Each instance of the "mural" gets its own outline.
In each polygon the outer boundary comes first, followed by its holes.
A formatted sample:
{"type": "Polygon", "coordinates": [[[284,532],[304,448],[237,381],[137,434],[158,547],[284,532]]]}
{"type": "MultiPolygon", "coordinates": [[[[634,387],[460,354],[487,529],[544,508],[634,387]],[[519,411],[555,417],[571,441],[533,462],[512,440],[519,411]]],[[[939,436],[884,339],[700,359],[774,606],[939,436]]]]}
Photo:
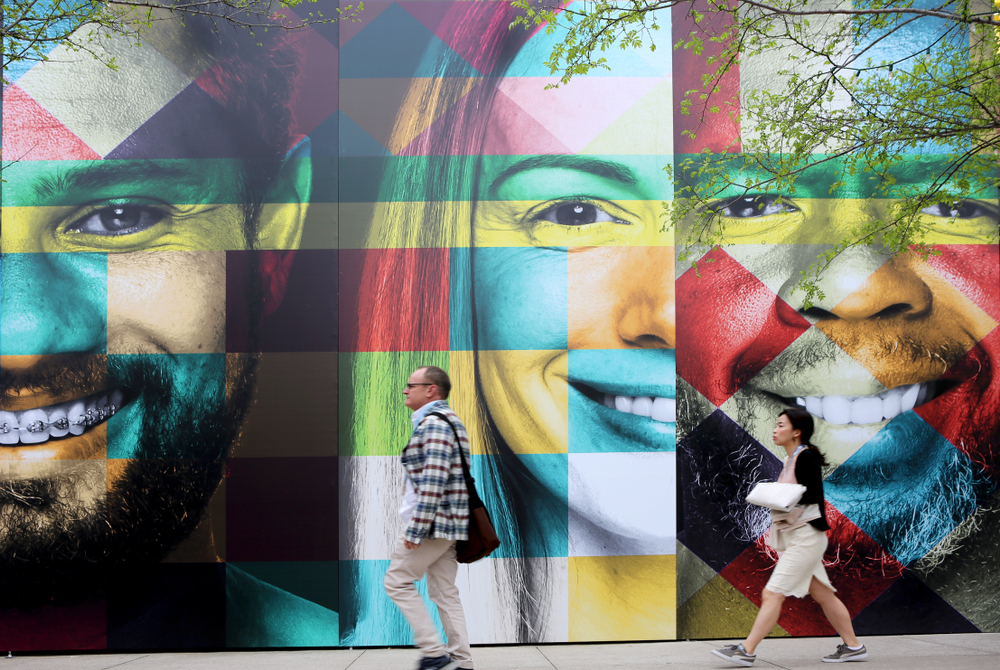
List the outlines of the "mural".
{"type": "MultiPolygon", "coordinates": [[[[508,29],[514,14],[504,1],[403,0],[366,3],[361,21],[257,39],[192,22],[158,24],[143,48],[107,40],[119,70],[58,47],[45,62],[12,73],[3,94],[3,221],[0,264],[0,650],[224,648],[403,645],[412,637],[381,585],[398,526],[403,471],[397,459],[411,428],[401,391],[413,368],[437,364],[453,376],[452,405],[473,436],[473,470],[504,542],[497,554],[460,571],[459,580],[473,644],[743,637],[774,559],[763,542],[767,521],[741,501],[756,479],[775,477],[780,466],[769,431],[781,407],[803,404],[819,420],[816,441],[834,465],[825,481],[832,529],[827,569],[860,634],[997,631],[997,480],[1000,253],[985,241],[998,224],[996,199],[962,202],[960,226],[943,226],[931,261],[864,250],[842,256],[823,278],[827,299],[807,311],[790,288],[841,225],[885,206],[855,188],[856,199],[829,199],[828,175],[816,174],[789,204],[749,217],[781,194],[762,193],[719,200],[735,235],[724,247],[703,250],[698,273],[675,260],[674,233],[663,229],[661,213],[674,194],[664,166],[740,137],[727,122],[701,128],[675,111],[685,91],[699,86],[705,57],[672,50],[609,53],[610,67],[556,88],[541,61],[559,35],[508,29]]],[[[810,600],[787,609],[774,634],[827,635],[810,600]]],[[[659,18],[665,41],[693,29],[681,12],[659,18]]],[[[743,62],[728,91],[767,66],[743,62]]]]}
{"type": "Polygon", "coordinates": [[[185,24],[159,23],[141,49],[115,37],[101,42],[118,66],[114,72],[88,54],[58,47],[31,69],[8,73],[13,82],[3,92],[2,364],[0,530],[0,646],[12,650],[291,646],[338,644],[336,445],[328,409],[336,403],[336,230],[329,181],[336,146],[316,131],[336,107],[336,76],[309,64],[335,61],[336,47],[315,31],[263,40],[190,20],[185,24]],[[254,418],[245,418],[256,395],[254,418]]]}
{"type": "Polygon", "coordinates": [[[410,434],[400,391],[412,368],[429,363],[448,369],[453,378],[453,405],[472,433],[474,472],[497,516],[503,543],[496,557],[473,566],[461,584],[473,643],[622,639],[669,639],[675,637],[675,445],[673,263],[672,234],[661,231],[660,206],[671,194],[664,170],[672,155],[670,52],[620,54],[614,69],[555,90],[542,62],[557,35],[508,30],[513,16],[505,2],[409,3],[378,4],[356,36],[341,38],[342,155],[352,151],[384,158],[341,158],[341,209],[363,212],[356,221],[341,217],[341,385],[352,388],[354,403],[341,403],[342,635],[345,645],[402,644],[410,639],[405,622],[380,589],[398,524],[399,452],[410,434]],[[378,186],[360,184],[363,167],[378,160],[382,173],[378,186]],[[392,99],[396,116],[371,116],[372,101],[392,99]]]}

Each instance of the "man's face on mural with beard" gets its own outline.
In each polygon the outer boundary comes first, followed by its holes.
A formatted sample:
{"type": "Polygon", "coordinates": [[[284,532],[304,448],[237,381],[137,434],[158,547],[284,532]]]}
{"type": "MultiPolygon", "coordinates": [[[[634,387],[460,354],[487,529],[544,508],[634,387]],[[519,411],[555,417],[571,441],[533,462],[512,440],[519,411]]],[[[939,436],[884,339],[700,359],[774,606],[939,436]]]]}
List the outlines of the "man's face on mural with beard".
{"type": "Polygon", "coordinates": [[[801,292],[792,290],[804,271],[851,226],[861,221],[887,217],[890,201],[873,199],[858,191],[856,199],[827,199],[829,176],[817,173],[803,182],[794,199],[766,193],[744,195],[717,203],[734,243],[709,253],[699,267],[701,279],[690,270],[678,282],[678,373],[684,377],[690,429],[718,407],[714,430],[684,445],[689,465],[698,478],[723,484],[713,497],[740,501],[727,514],[737,534],[750,541],[767,529],[766,519],[757,519],[736,496],[753,480],[776,476],[784,452],[771,445],[770,434],[775,417],[787,406],[804,406],[817,420],[814,440],[832,464],[825,483],[826,498],[850,523],[836,516],[830,543],[869,563],[882,550],[901,565],[913,565],[949,536],[994,494],[998,464],[995,451],[1000,432],[1000,356],[997,246],[989,243],[997,228],[997,202],[973,200],[924,208],[920,216],[930,227],[929,242],[942,252],[926,261],[911,251],[893,258],[874,247],[849,250],[835,259],[818,282],[824,295],[806,310],[801,292]],[[710,446],[724,433],[729,446],[710,446]]]}
{"type": "Polygon", "coordinates": [[[250,334],[250,352],[259,318],[280,303],[308,202],[310,175],[307,146],[285,157],[292,142],[289,110],[296,55],[279,47],[226,44],[194,27],[151,36],[150,43],[136,50],[110,39],[108,48],[119,65],[114,72],[83,54],[62,53],[27,72],[4,91],[4,148],[24,146],[23,159],[5,170],[0,267],[2,386],[0,404],[0,606],[30,607],[83,600],[101,589],[101,572],[115,562],[158,562],[194,537],[203,556],[212,554],[211,535],[202,521],[250,402],[256,363],[254,354],[227,352],[227,329],[250,334]],[[110,119],[98,112],[110,98],[119,101],[123,113],[110,119]],[[234,271],[233,252],[256,250],[239,256],[239,271],[234,271]],[[145,94],[132,95],[139,81],[145,94]]]}

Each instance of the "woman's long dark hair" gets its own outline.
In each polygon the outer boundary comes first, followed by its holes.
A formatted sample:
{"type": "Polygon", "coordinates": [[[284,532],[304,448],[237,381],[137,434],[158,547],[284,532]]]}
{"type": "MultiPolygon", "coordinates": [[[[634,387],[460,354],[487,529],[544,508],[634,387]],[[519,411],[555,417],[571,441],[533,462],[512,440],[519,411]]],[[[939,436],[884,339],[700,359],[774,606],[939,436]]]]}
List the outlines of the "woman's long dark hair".
{"type": "Polygon", "coordinates": [[[812,451],[819,457],[821,466],[827,466],[828,464],[825,457],[816,445],[812,444],[811,440],[815,426],[813,417],[806,410],[797,407],[784,410],[779,416],[786,416],[794,429],[799,430],[801,443],[812,451]]]}

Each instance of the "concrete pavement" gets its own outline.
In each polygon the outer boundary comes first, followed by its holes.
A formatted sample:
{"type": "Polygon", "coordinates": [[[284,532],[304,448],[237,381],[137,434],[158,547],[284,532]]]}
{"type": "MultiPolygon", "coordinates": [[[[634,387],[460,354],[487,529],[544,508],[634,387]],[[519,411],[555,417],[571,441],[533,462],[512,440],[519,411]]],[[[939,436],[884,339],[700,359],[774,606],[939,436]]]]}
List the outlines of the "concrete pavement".
{"type": "MultiPolygon", "coordinates": [[[[417,656],[414,648],[398,649],[355,649],[245,652],[89,654],[83,655],[20,656],[0,659],[0,670],[211,670],[413,670],[417,656]]],[[[488,647],[473,647],[477,670],[587,670],[607,668],[630,668],[640,670],[659,668],[721,669],[739,667],[719,660],[710,653],[711,649],[733,641],[678,641],[674,642],[488,647]]],[[[962,634],[957,635],[893,636],[863,638],[869,650],[869,659],[847,667],[887,670],[1000,670],[1000,634],[962,634]]],[[[822,656],[834,651],[837,641],[833,638],[782,638],[767,640],[758,648],[757,668],[815,669],[836,667],[819,661],[822,656]]]]}

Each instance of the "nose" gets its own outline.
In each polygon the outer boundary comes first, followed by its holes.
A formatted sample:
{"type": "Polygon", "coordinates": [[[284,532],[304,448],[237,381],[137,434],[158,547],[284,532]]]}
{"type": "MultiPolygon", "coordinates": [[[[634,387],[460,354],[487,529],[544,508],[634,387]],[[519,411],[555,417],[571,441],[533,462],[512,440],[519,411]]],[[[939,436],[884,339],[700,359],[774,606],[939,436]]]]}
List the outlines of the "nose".
{"type": "Polygon", "coordinates": [[[847,250],[831,262],[816,282],[816,286],[823,294],[806,310],[802,291],[791,291],[799,277],[790,278],[781,291],[782,297],[806,316],[818,319],[836,319],[848,322],[859,322],[871,319],[894,320],[918,317],[929,314],[933,304],[933,295],[930,288],[912,266],[912,257],[908,253],[894,258],[887,254],[866,247],[847,250]]]}
{"type": "Polygon", "coordinates": [[[87,253],[9,253],[0,255],[0,355],[20,357],[16,363],[7,358],[3,365],[30,365],[36,356],[72,353],[97,354],[106,352],[107,276],[107,255],[87,253]]]}
{"type": "Polygon", "coordinates": [[[617,328],[619,337],[627,347],[648,349],[676,347],[676,330],[673,249],[668,247],[630,248],[627,257],[631,262],[619,270],[628,275],[626,281],[631,287],[620,296],[620,314],[617,328]]]}

